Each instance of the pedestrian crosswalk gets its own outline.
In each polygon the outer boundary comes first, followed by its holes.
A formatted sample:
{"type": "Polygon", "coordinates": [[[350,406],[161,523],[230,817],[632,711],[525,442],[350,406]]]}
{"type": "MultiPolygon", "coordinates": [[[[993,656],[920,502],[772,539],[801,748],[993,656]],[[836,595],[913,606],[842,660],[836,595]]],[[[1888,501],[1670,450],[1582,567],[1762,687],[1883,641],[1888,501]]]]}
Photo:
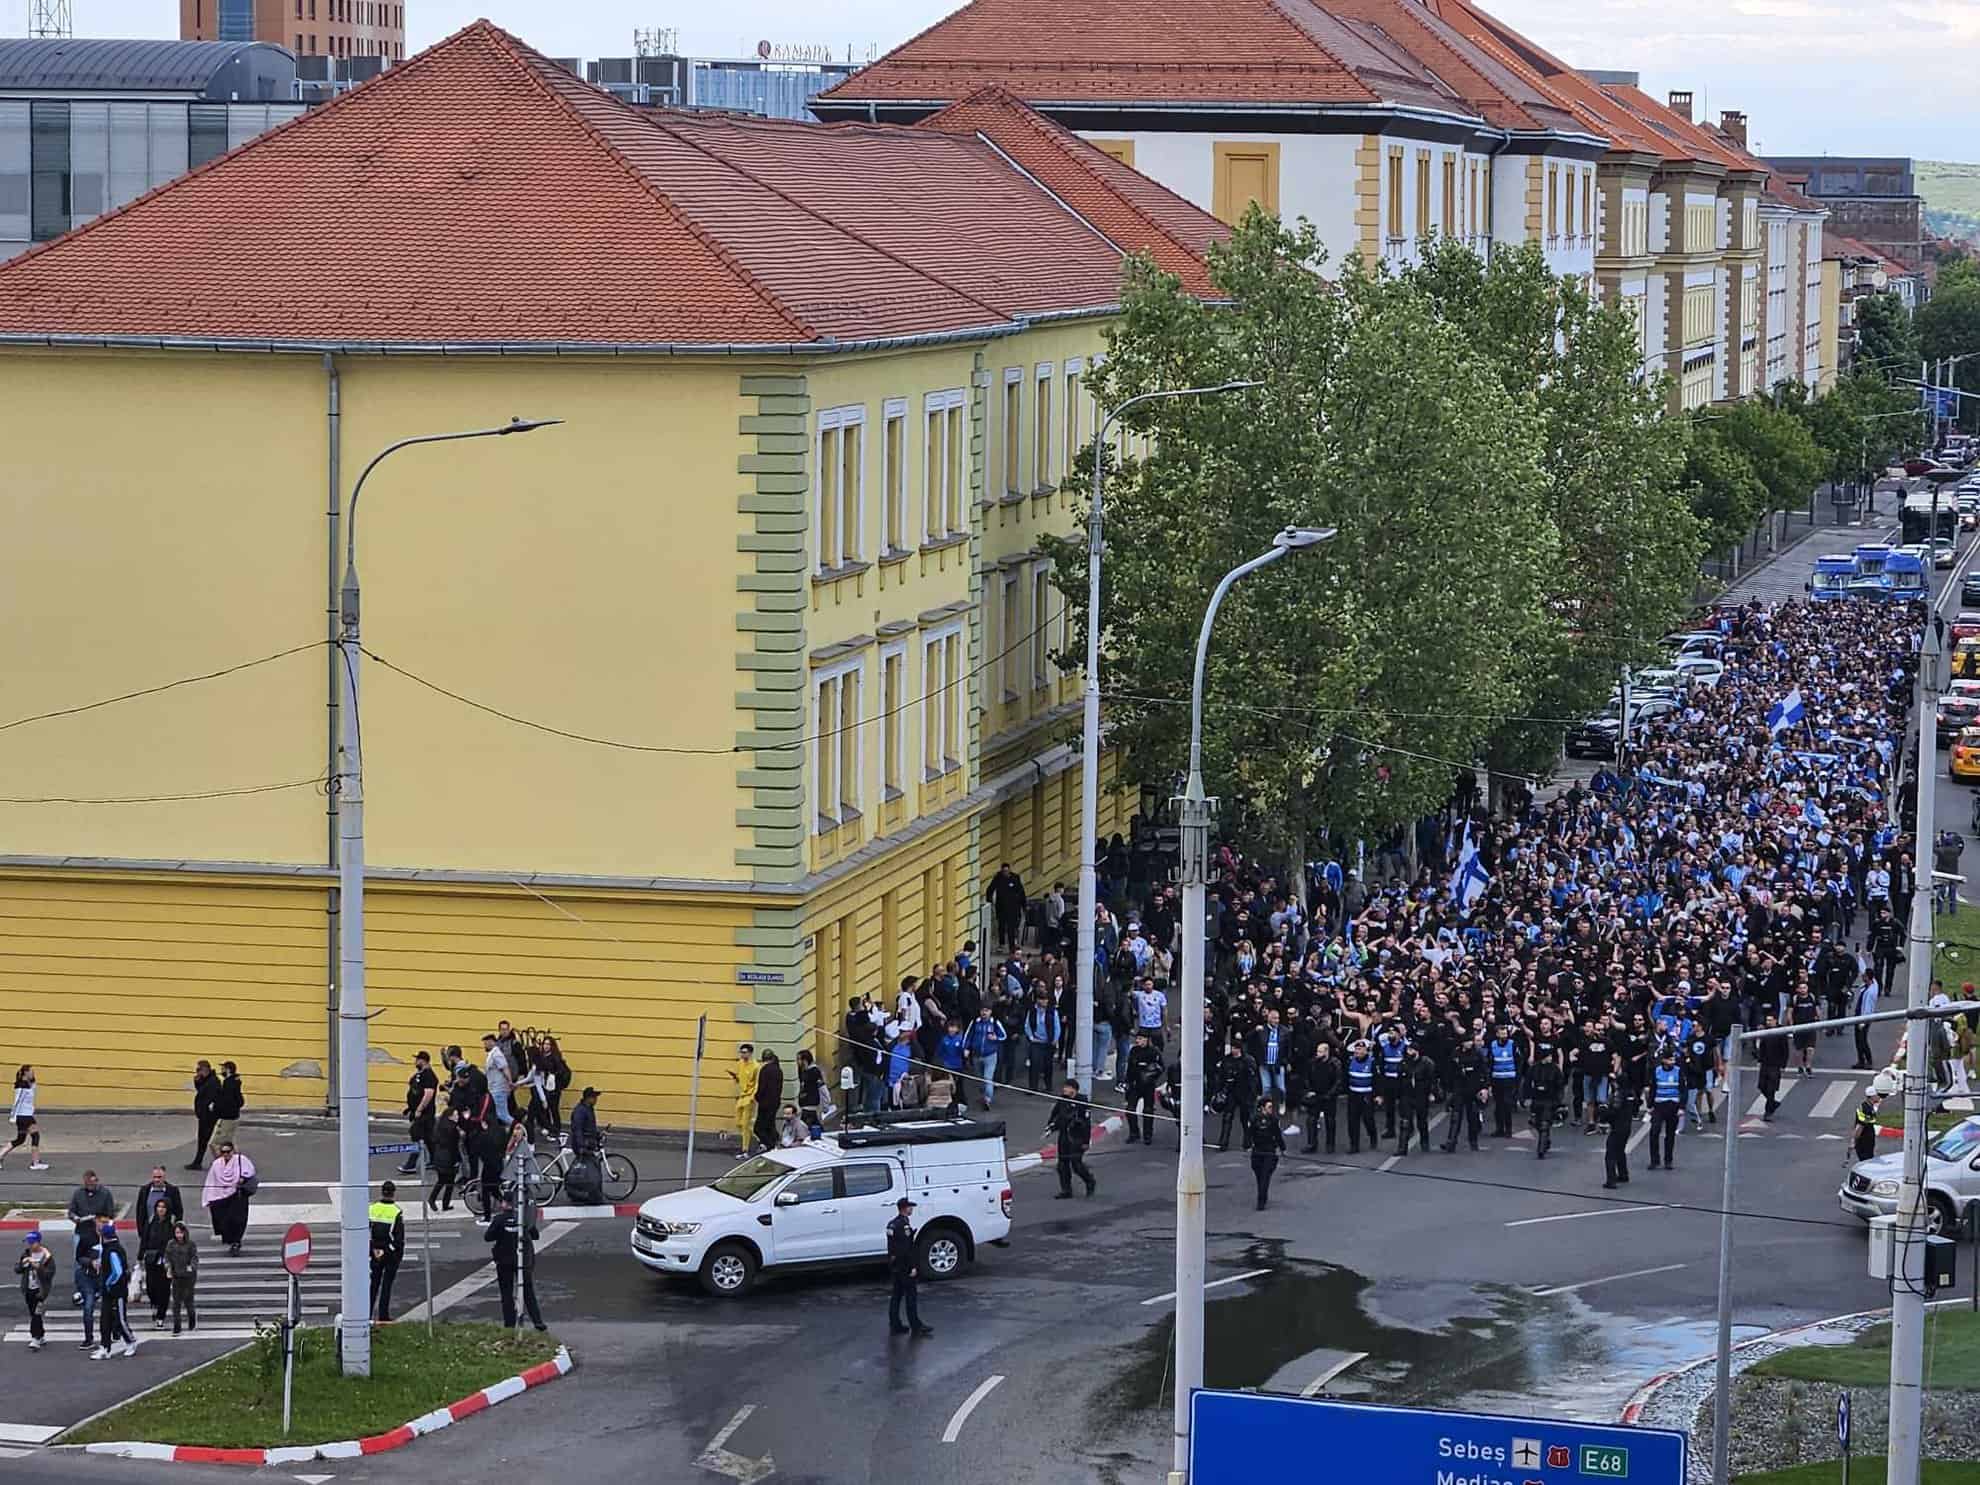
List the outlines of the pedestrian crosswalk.
{"type": "MultiPolygon", "coordinates": [[[[144,1291],[142,1274],[135,1275],[126,1311],[130,1328],[140,1342],[251,1339],[257,1323],[280,1321],[289,1301],[289,1277],[280,1267],[280,1243],[252,1232],[241,1256],[231,1256],[219,1242],[202,1243],[195,1302],[198,1328],[173,1336],[169,1309],[163,1330],[155,1327],[152,1307],[144,1291]]],[[[300,1282],[303,1323],[325,1326],[341,1308],[336,1229],[328,1226],[311,1230],[316,1258],[300,1282]]],[[[59,1238],[52,1244],[59,1266],[56,1301],[43,1315],[47,1345],[79,1345],[84,1341],[82,1308],[70,1304],[68,1258],[59,1238]]],[[[419,1274],[427,1252],[424,1239],[411,1234],[394,1288],[394,1310],[409,1308],[423,1293],[419,1274]]],[[[435,1230],[432,1238],[434,1262],[480,1256],[460,1245],[460,1230],[435,1230]]],[[[4,1335],[4,1344],[25,1344],[31,1337],[24,1316],[4,1335]]]]}

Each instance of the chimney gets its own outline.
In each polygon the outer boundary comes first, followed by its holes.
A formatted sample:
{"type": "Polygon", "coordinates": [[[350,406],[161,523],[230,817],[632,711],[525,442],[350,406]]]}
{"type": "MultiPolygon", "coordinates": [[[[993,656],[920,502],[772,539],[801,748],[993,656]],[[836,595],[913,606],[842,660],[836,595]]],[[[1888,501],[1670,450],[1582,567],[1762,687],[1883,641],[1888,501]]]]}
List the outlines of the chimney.
{"type": "Polygon", "coordinates": [[[1688,123],[1692,121],[1693,100],[1694,96],[1692,90],[1671,90],[1668,96],[1668,107],[1675,113],[1679,115],[1688,123]]]}
{"type": "Polygon", "coordinates": [[[1744,151],[1748,146],[1747,115],[1741,111],[1724,110],[1721,115],[1720,130],[1744,151]]]}

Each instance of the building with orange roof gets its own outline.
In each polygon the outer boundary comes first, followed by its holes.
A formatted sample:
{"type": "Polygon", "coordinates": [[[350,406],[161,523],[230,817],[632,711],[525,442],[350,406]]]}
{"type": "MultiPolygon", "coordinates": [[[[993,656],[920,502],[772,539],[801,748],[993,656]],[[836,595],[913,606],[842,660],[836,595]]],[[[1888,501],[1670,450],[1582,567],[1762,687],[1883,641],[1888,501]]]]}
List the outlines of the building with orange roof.
{"type": "MultiPolygon", "coordinates": [[[[464,1040],[500,1017],[551,1029],[629,1124],[682,1126],[697,1029],[835,1060],[847,997],[884,996],[981,933],[984,882],[1008,861],[1037,896],[1077,869],[1080,771],[1064,739],[1079,684],[1055,663],[1070,637],[1041,543],[1077,520],[1065,477],[1096,422],[1086,377],[1102,356],[1126,255],[1145,251],[1204,293],[1203,253],[1226,226],[996,90],[979,92],[916,126],[828,126],[628,107],[481,22],[378,78],[0,268],[0,377],[9,418],[10,527],[0,608],[21,645],[8,674],[12,713],[45,712],[282,652],[223,680],[8,733],[9,835],[0,863],[1,973],[21,996],[88,997],[105,1032],[80,1044],[57,1024],[14,1028],[49,1105],[100,1100],[104,1046],[145,1048],[114,1070],[128,1101],[178,1106],[183,1063],[224,1047],[269,1106],[322,1106],[333,1083],[336,678],[322,647],[352,476],[395,439],[558,416],[557,429],[396,454],[371,477],[359,553],[366,575],[364,706],[373,1095],[390,1101],[416,1048],[464,1040]]],[[[1102,761],[1101,830],[1127,828],[1112,755],[1102,761]]]]}
{"type": "Polygon", "coordinates": [[[1536,242],[1556,272],[1592,274],[1596,240],[1595,163],[1611,143],[1589,117],[1501,47],[1470,36],[1441,0],[1094,0],[1073,7],[1037,0],[975,0],[811,101],[820,118],[914,121],[993,84],[1228,223],[1254,203],[1285,218],[1311,220],[1336,264],[1357,252],[1365,263],[1408,264],[1425,238],[1451,235],[1486,253],[1494,243],[1536,242]]]}

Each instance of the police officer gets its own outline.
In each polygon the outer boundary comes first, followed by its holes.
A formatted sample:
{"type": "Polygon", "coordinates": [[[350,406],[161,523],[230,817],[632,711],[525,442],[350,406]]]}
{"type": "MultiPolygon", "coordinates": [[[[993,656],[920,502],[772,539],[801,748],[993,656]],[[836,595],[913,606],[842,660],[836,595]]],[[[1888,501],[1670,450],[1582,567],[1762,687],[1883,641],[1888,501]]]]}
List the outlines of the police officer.
{"type": "Polygon", "coordinates": [[[1130,1144],[1138,1138],[1145,1144],[1153,1145],[1156,1112],[1163,1073],[1160,1051],[1152,1045],[1148,1030],[1137,1029],[1125,1066],[1128,1136],[1130,1144]]]}
{"type": "Polygon", "coordinates": [[[1336,1140],[1335,1128],[1340,1095],[1344,1082],[1341,1064],[1334,1056],[1331,1044],[1323,1039],[1316,1044],[1302,1074],[1305,1133],[1304,1153],[1316,1153],[1320,1130],[1324,1127],[1325,1151],[1330,1155],[1335,1154],[1336,1140]]]}
{"type": "Polygon", "coordinates": [[[1403,1064],[1405,1060],[1406,1039],[1400,1027],[1391,1026],[1378,1033],[1376,1049],[1378,1059],[1376,1092],[1378,1105],[1384,1109],[1383,1138],[1395,1138],[1398,1112],[1405,1096],[1403,1064]]]}
{"type": "Polygon", "coordinates": [[[1480,1031],[1469,1045],[1457,1053],[1447,1090],[1448,1106],[1448,1127],[1443,1149],[1447,1152],[1455,1152],[1461,1126],[1465,1129],[1471,1150],[1478,1151],[1483,1119],[1483,1107],[1492,1079],[1492,1065],[1480,1031]]]}
{"type": "Polygon", "coordinates": [[[1362,1132],[1365,1128],[1371,1148],[1377,1144],[1377,1128],[1374,1112],[1376,1061],[1367,1041],[1360,1038],[1350,1045],[1346,1073],[1349,1154],[1359,1154],[1362,1132]]]}
{"type": "Polygon", "coordinates": [[[1629,1181],[1627,1149],[1632,1132],[1633,1099],[1623,1084],[1624,1079],[1616,1078],[1610,1082],[1610,1098],[1607,1107],[1608,1129],[1605,1148],[1605,1178],[1603,1189],[1612,1190],[1629,1181]]]}
{"type": "Polygon", "coordinates": [[[1558,1059],[1551,1057],[1535,1058],[1530,1075],[1530,1112],[1536,1135],[1536,1157],[1543,1160],[1549,1153],[1556,1117],[1562,1098],[1564,1075],[1558,1059]]]}
{"type": "Polygon", "coordinates": [[[1221,1116],[1218,1150],[1227,1151],[1234,1121],[1248,1149],[1249,1128],[1260,1089],[1260,1079],[1257,1064],[1234,1037],[1215,1068],[1211,1105],[1221,1116]]]}
{"type": "Polygon", "coordinates": [[[1429,1113],[1436,1074],[1432,1064],[1415,1043],[1406,1045],[1397,1084],[1397,1099],[1400,1104],[1398,1155],[1409,1154],[1412,1127],[1416,1133],[1419,1152],[1427,1148],[1429,1140],[1429,1113]]]}
{"type": "Polygon", "coordinates": [[[1675,1049],[1667,1043],[1661,1051],[1653,1072],[1653,1097],[1649,1142],[1651,1170],[1674,1168],[1674,1145],[1682,1109],[1682,1074],[1677,1066],[1675,1049]]]}
{"type": "Polygon", "coordinates": [[[1716,1122],[1716,1114],[1707,1091],[1716,1065],[1716,1045],[1704,1025],[1695,1023],[1684,1041],[1681,1071],[1684,1091],[1684,1103],[1690,1130],[1696,1132],[1700,1126],[1700,1110],[1702,1106],[1705,1121],[1716,1122]]]}
{"type": "Polygon", "coordinates": [[[1062,1095],[1054,1105],[1047,1122],[1047,1130],[1056,1133],[1056,1154],[1059,1189],[1056,1199],[1069,1199],[1072,1195],[1072,1184],[1075,1174],[1083,1181],[1086,1195],[1090,1197],[1096,1188],[1096,1181],[1084,1157],[1091,1140],[1091,1123],[1089,1108],[1080,1096],[1077,1081],[1068,1077],[1062,1085],[1062,1095]]]}
{"type": "Polygon", "coordinates": [[[1864,1097],[1855,1111],[1852,1153],[1855,1160],[1867,1160],[1875,1157],[1878,1134],[1878,1122],[1876,1116],[1882,1100],[1874,1091],[1864,1097]]]}
{"type": "Polygon", "coordinates": [[[909,1198],[903,1197],[897,1201],[897,1215],[887,1226],[887,1242],[892,1281],[889,1311],[890,1331],[895,1335],[912,1333],[917,1338],[934,1334],[932,1328],[922,1324],[918,1311],[916,1252],[917,1234],[909,1215],[916,1205],[909,1198]],[[902,1325],[901,1313],[904,1301],[908,1324],[902,1325]]]}
{"type": "Polygon", "coordinates": [[[1501,1023],[1489,1045],[1491,1092],[1494,1120],[1493,1133],[1495,1137],[1510,1138],[1513,1134],[1513,1115],[1521,1070],[1517,1042],[1507,1027],[1501,1023]]]}
{"type": "Polygon", "coordinates": [[[1271,1180],[1285,1145],[1275,1101],[1268,1095],[1260,1101],[1259,1109],[1250,1126],[1251,1162],[1257,1188],[1257,1210],[1263,1210],[1267,1207],[1271,1180]]]}
{"type": "Polygon", "coordinates": [[[370,1235],[370,1297],[373,1316],[380,1322],[389,1322],[392,1286],[404,1254],[405,1236],[403,1213],[395,1199],[397,1186],[388,1179],[381,1186],[380,1199],[371,1203],[368,1212],[370,1235]]]}
{"type": "Polygon", "coordinates": [[[518,1216],[513,1196],[505,1194],[500,1198],[497,1210],[483,1235],[492,1248],[505,1327],[514,1330],[518,1322],[515,1295],[517,1274],[521,1275],[524,1306],[535,1328],[542,1332],[548,1328],[542,1319],[534,1284],[534,1255],[539,1232],[528,1215],[518,1216]]]}

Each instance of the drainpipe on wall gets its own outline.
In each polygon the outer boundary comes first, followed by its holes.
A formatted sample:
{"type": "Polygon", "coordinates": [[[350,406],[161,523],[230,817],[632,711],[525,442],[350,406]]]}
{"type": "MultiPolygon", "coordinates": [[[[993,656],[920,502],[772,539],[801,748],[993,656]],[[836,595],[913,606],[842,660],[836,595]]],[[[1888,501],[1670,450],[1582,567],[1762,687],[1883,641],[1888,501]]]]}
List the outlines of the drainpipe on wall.
{"type": "Polygon", "coordinates": [[[339,637],[341,490],[340,461],[341,441],[340,375],[334,355],[323,355],[327,395],[326,689],[327,707],[325,786],[326,814],[326,860],[333,880],[327,889],[326,980],[326,1044],[327,1050],[326,1111],[334,1114],[338,1110],[341,900],[335,878],[339,862],[338,798],[329,781],[337,777],[341,687],[339,637]]]}

